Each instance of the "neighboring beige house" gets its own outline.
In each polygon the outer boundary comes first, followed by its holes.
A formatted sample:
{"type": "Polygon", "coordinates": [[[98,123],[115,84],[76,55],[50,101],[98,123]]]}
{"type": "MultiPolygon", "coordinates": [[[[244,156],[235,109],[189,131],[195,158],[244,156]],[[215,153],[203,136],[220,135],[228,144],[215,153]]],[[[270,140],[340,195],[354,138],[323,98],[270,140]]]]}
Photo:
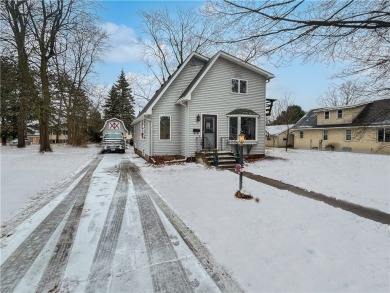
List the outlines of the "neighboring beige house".
{"type": "Polygon", "coordinates": [[[278,125],[266,126],[266,142],[265,146],[268,147],[278,147],[276,148],[282,147],[280,148],[286,147],[286,141],[288,144],[288,146],[294,146],[294,137],[291,131],[291,128],[295,125],[291,124],[293,125],[278,125]],[[287,130],[289,130],[288,142],[287,140],[287,130]]]}
{"type": "Polygon", "coordinates": [[[306,115],[292,128],[294,135],[294,148],[301,149],[311,149],[362,152],[385,153],[390,153],[390,98],[361,104],[338,107],[313,109],[306,113],[306,115]]]}

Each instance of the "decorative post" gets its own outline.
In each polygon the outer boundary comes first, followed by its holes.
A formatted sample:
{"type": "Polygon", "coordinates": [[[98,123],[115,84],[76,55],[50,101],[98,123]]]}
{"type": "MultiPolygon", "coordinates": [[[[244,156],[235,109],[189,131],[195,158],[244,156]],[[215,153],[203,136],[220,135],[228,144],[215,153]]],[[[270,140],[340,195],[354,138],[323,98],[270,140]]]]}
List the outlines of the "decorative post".
{"type": "Polygon", "coordinates": [[[244,166],[243,153],[243,144],[245,139],[245,135],[241,132],[238,137],[238,138],[240,145],[240,158],[239,165],[240,163],[239,178],[239,191],[240,193],[242,189],[243,171],[244,166]]]}

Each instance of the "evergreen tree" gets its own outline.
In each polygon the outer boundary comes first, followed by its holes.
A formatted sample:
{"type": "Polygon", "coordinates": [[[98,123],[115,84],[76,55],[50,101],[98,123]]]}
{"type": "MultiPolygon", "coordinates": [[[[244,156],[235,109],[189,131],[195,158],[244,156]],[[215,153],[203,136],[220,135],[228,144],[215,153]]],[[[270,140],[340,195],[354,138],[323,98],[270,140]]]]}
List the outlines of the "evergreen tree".
{"type": "Polygon", "coordinates": [[[304,112],[301,107],[297,105],[290,105],[292,106],[288,106],[286,110],[282,111],[280,114],[273,123],[273,125],[279,125],[294,124],[298,122],[305,114],[305,110],[304,112]]]}
{"type": "Polygon", "coordinates": [[[131,124],[134,119],[135,114],[134,111],[134,98],[132,94],[132,90],[129,83],[126,79],[123,69],[120,74],[116,83],[112,86],[105,103],[104,108],[104,116],[106,120],[114,117],[122,120],[129,131],[131,128],[131,124]]]}

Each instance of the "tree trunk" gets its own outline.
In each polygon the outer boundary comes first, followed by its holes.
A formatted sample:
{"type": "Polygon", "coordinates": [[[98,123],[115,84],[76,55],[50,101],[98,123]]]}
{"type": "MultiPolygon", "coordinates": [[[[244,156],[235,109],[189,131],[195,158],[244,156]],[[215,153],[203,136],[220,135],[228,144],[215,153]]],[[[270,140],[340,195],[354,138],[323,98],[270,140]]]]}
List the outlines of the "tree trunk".
{"type": "Polygon", "coordinates": [[[41,66],[40,70],[41,74],[42,98],[40,106],[39,114],[40,130],[40,152],[52,151],[50,144],[49,138],[50,108],[50,104],[51,100],[49,88],[49,81],[47,73],[47,65],[45,56],[41,56],[41,66]]]}

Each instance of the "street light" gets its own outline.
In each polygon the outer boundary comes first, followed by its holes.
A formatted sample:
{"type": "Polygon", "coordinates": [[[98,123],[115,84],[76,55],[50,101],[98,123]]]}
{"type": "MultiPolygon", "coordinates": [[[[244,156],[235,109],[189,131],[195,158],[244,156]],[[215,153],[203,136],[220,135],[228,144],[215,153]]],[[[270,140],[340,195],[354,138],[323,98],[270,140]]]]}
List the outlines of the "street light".
{"type": "Polygon", "coordinates": [[[245,140],[245,135],[242,131],[238,136],[238,140],[240,144],[240,158],[239,162],[240,166],[239,175],[239,191],[240,193],[242,189],[242,185],[243,169],[243,163],[244,165],[243,158],[243,144],[245,140]]]}

